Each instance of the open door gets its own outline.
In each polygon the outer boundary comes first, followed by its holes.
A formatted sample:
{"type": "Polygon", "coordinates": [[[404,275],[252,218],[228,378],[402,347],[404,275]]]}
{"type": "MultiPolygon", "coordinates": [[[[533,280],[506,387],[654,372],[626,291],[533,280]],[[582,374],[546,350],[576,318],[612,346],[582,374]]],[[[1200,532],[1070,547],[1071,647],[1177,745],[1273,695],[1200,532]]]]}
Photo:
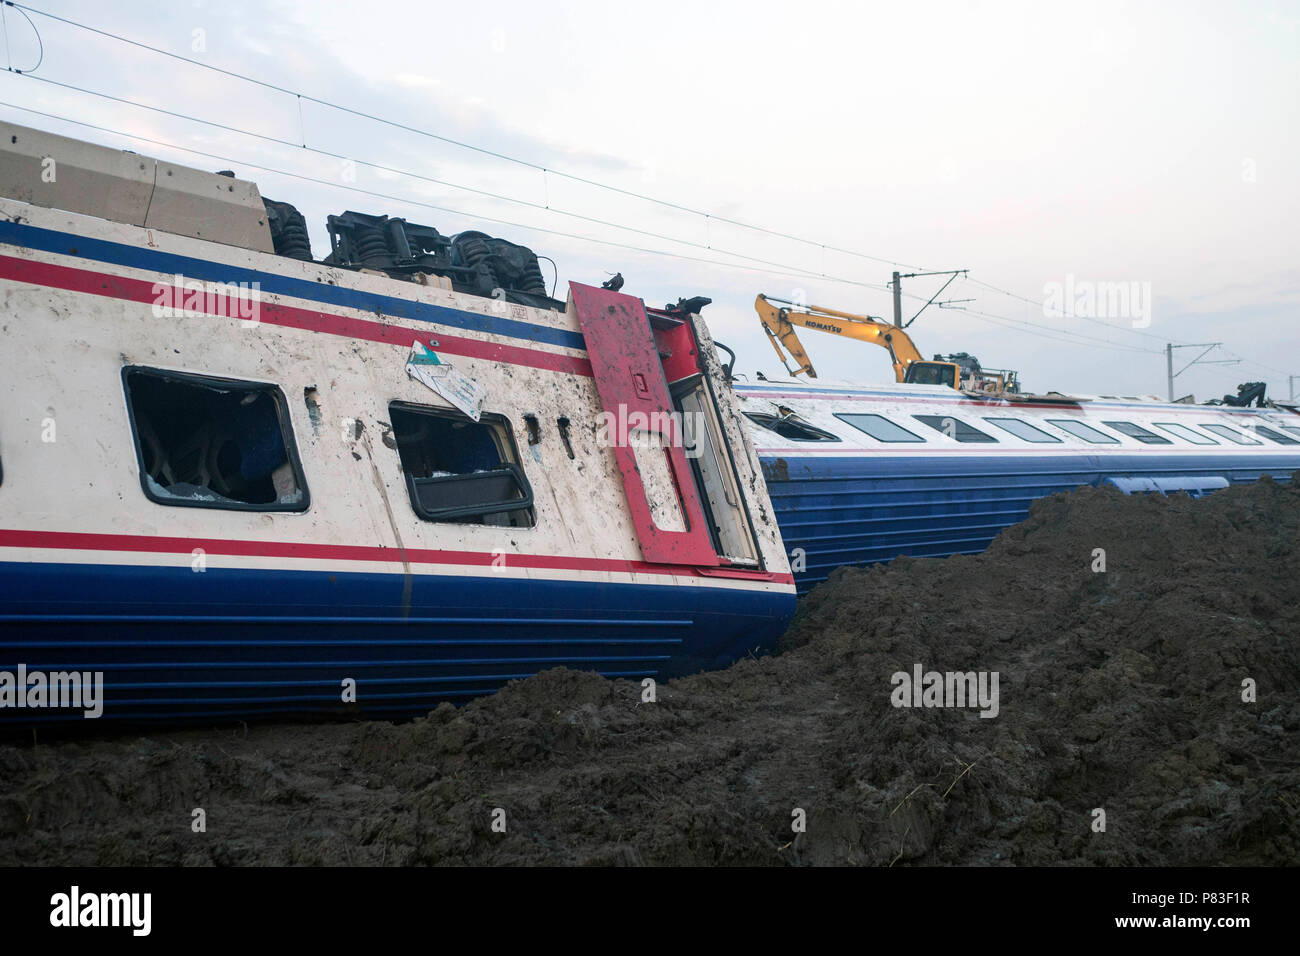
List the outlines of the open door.
{"type": "Polygon", "coordinates": [[[715,550],[690,464],[684,452],[681,419],[673,405],[656,341],[640,299],[601,288],[570,283],[570,300],[582,328],[595,382],[604,410],[619,427],[610,429],[614,452],[644,560],[648,562],[716,567],[724,563],[715,550]]]}

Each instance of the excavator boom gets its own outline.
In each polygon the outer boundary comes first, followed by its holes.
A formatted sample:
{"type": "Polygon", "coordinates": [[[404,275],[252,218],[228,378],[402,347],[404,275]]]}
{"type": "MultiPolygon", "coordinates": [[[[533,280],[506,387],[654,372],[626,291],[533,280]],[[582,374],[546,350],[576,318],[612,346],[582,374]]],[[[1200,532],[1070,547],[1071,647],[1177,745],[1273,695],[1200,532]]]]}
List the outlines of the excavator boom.
{"type": "Polygon", "coordinates": [[[787,371],[793,375],[806,374],[812,379],[818,376],[795,330],[795,325],[878,345],[888,350],[897,381],[916,384],[941,385],[975,394],[1013,394],[1019,392],[1018,376],[1015,371],[982,369],[977,359],[965,352],[944,357],[937,354],[932,362],[924,360],[912,340],[902,328],[875,317],[848,313],[813,305],[803,305],[759,294],[754,304],[767,335],[787,371]],[[798,363],[798,369],[791,369],[786,352],[798,363]]]}
{"type": "MultiPolygon", "coordinates": [[[[759,294],[754,304],[768,337],[787,370],[793,375],[806,374],[811,378],[817,377],[811,362],[795,331],[796,325],[882,346],[888,350],[897,381],[906,381],[908,367],[923,361],[921,355],[908,335],[900,328],[871,316],[857,315],[813,305],[800,306],[793,303],[759,294]],[[782,347],[799,365],[798,369],[791,369],[782,347]]],[[[947,376],[943,383],[956,385],[955,377],[947,376]]],[[[927,365],[948,363],[922,363],[927,365]]]]}

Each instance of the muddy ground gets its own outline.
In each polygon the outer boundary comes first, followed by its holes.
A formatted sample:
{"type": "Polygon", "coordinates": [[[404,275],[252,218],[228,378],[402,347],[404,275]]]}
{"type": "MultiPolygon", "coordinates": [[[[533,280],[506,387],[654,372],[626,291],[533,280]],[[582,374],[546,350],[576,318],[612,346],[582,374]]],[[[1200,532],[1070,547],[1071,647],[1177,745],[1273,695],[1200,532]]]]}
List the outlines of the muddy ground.
{"type": "Polygon", "coordinates": [[[841,570],[806,599],[778,654],[659,686],[656,703],[643,703],[641,685],[558,669],[512,685],[497,695],[404,724],[271,725],[124,735],[117,738],[0,744],[0,863],[15,864],[1065,864],[1274,865],[1300,861],[1300,486],[1265,482],[1194,500],[1087,489],[1039,500],[1027,521],[1006,531],[984,555],[841,570]],[[983,719],[976,708],[895,708],[891,675],[924,670],[999,672],[999,714],[983,719]],[[207,833],[191,832],[195,807],[206,811],[207,833]],[[504,809],[505,833],[492,831],[494,809],[504,809]],[[1242,701],[1247,679],[1257,686],[1255,702],[1242,701]],[[1105,572],[1093,571],[1097,548],[1105,550],[1105,572]],[[806,831],[795,833],[796,807],[805,812],[806,831]]]}

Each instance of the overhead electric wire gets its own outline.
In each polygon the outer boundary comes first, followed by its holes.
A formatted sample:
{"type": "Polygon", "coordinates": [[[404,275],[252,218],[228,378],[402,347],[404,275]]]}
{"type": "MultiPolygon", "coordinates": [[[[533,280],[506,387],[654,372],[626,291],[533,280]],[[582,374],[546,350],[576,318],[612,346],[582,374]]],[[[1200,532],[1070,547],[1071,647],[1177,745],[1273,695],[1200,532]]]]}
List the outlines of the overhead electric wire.
{"type": "MultiPolygon", "coordinates": [[[[320,155],[444,186],[460,189],[490,198],[519,204],[541,211],[555,212],[595,224],[624,230],[648,237],[711,251],[782,270],[779,274],[788,277],[824,280],[889,292],[888,286],[816,272],[776,261],[751,256],[718,247],[710,246],[605,220],[461,185],[448,181],[307,146],[300,146],[292,141],[246,131],[190,114],[165,109],[42,77],[31,77],[58,87],[155,112],[229,132],[245,134],[257,139],[296,149],[302,148],[320,155]]],[[[478,216],[442,206],[326,181],[230,157],[218,155],[168,142],[132,136],[142,141],[177,149],[225,162],[243,165],[280,175],[293,176],[322,185],[336,186],[380,198],[410,202],[420,206],[454,214],[581,240],[604,243],[617,247],[655,254],[676,255],[663,250],[655,250],[532,226],[488,216],[478,216]]],[[[1071,337],[1094,347],[1101,341],[1089,336],[1064,330],[1053,330],[1058,334],[1049,336],[1040,330],[1039,335],[1061,341],[1071,341],[1071,337]]],[[[721,261],[689,256],[678,256],[684,259],[716,265],[727,265],[721,261]]],[[[104,128],[49,114],[40,114],[107,132],[104,128]]],[[[1011,319],[1004,320],[1034,330],[1031,324],[1011,319]]],[[[1150,351],[1132,349],[1112,343],[1103,343],[1127,351],[1150,351]]],[[[923,297],[905,293],[908,297],[921,301],[923,297]]],[[[987,313],[981,313],[981,317],[992,319],[987,313]]],[[[973,310],[957,309],[974,314],[973,310]]]]}
{"type": "MultiPolygon", "coordinates": [[[[1158,340],[1164,342],[1173,342],[1177,344],[1183,344],[1179,340],[1142,331],[1137,328],[1114,324],[1097,317],[1084,315],[1070,315],[1065,317],[1089,321],[1115,331],[1124,332],[1158,340]]],[[[979,279],[967,277],[969,281],[990,290],[1040,308],[1044,305],[1042,300],[1033,300],[1001,288],[979,279]]]]}
{"type": "MultiPolygon", "coordinates": [[[[647,254],[661,255],[704,264],[803,279],[815,279],[889,292],[888,286],[841,277],[630,226],[550,206],[549,191],[545,205],[324,150],[301,143],[236,128],[213,121],[15,70],[11,72],[73,91],[273,143],[458,190],[668,242],[700,249],[770,267],[764,269],[533,226],[343,184],[144,137],[136,136],[12,104],[2,104],[55,119],[231,163],[239,163],[262,171],[461,216],[647,254]]],[[[910,268],[922,268],[887,258],[866,254],[715,214],[562,171],[454,139],[194,59],[32,7],[4,0],[23,14],[36,33],[43,57],[43,42],[27,11],[94,34],[296,98],[300,115],[302,100],[539,171],[545,185],[548,174],[704,218],[707,226],[711,220],[854,257],[910,268]]],[[[954,309],[1017,330],[1061,341],[1074,341],[1126,351],[1153,353],[1158,350],[1133,348],[1062,329],[1045,329],[1030,323],[966,308],[954,309]]],[[[978,279],[967,279],[983,287],[1034,306],[1042,304],[978,279]]],[[[1157,339],[1162,337],[1085,316],[1074,316],[1109,328],[1157,339]]],[[[1240,360],[1282,375],[1288,374],[1237,355],[1240,360]]],[[[923,297],[904,292],[908,298],[920,301],[923,297]]]]}
{"type": "Polygon", "coordinates": [[[8,0],[13,6],[98,35],[277,92],[389,126],[576,182],[621,194],[642,201],[703,217],[737,227],[813,246],[858,258],[914,269],[921,267],[826,244],[777,230],[756,225],[604,183],[471,144],[314,96],[194,59],[77,21],[8,0]]]}
{"type": "MultiPolygon", "coordinates": [[[[498,200],[518,204],[542,211],[552,212],[587,222],[708,251],[780,268],[792,268],[788,264],[752,256],[715,246],[644,230],[603,219],[455,183],[309,146],[269,135],[243,130],[189,114],[171,110],[43,77],[22,74],[28,78],[69,90],[222,130],[293,148],[395,174],[474,193],[498,200]]],[[[829,277],[824,273],[801,269],[809,277],[829,277]]],[[[888,292],[887,286],[863,282],[862,285],[888,292]]]]}
{"type": "Polygon", "coordinates": [[[872,288],[879,288],[870,283],[826,274],[798,271],[798,267],[776,264],[781,271],[634,245],[517,222],[483,214],[472,213],[408,197],[379,192],[202,150],[153,138],[125,132],[0,100],[0,105],[109,134],[206,157],[224,163],[239,165],[335,189],[339,189],[446,213],[477,221],[484,221],[526,230],[637,252],[658,255],[722,267],[804,280],[818,279],[841,284],[872,288]]]}
{"type": "MultiPolygon", "coordinates": [[[[1160,335],[1135,328],[1110,323],[1095,317],[1077,315],[1069,317],[1090,321],[1112,330],[1133,334],[1169,344],[1185,346],[1193,343],[1167,335],[1160,335]]],[[[1285,377],[1293,374],[1249,358],[1231,350],[1220,346],[1222,353],[1247,365],[1285,377]]],[[[985,281],[967,276],[966,280],[995,292],[1041,308],[1042,300],[1036,301],[999,287],[985,281]]],[[[1164,349],[1141,351],[1164,352],[1164,349]]]]}
{"type": "Polygon", "coordinates": [[[1090,344],[1094,347],[1103,346],[1122,351],[1150,354],[1162,354],[1163,350],[1149,349],[1124,345],[1074,332],[1052,328],[1046,328],[1026,322],[999,315],[995,315],[963,306],[951,306],[951,311],[958,311],[1005,326],[1009,323],[1021,327],[1026,333],[1068,342],[1072,344],[1090,344]],[[1068,335],[1072,338],[1061,338],[1068,335]]]}
{"type": "MultiPolygon", "coordinates": [[[[701,264],[803,280],[816,279],[841,284],[880,290],[885,287],[845,277],[801,271],[796,267],[778,264],[776,270],[641,246],[547,228],[465,211],[405,196],[395,195],[341,183],[149,137],[129,133],[0,100],[0,105],[90,129],[200,156],[223,163],[238,165],[301,181],[446,213],[474,221],[484,221],[540,233],[636,252],[696,262],[701,264]]],[[[1092,347],[1104,346],[1123,351],[1153,351],[1134,349],[1064,330],[1054,330],[1049,334],[1029,323],[962,308],[956,309],[1009,328],[1074,344],[1092,347]]],[[[920,301],[922,297],[905,293],[910,298],[920,301]]]]}

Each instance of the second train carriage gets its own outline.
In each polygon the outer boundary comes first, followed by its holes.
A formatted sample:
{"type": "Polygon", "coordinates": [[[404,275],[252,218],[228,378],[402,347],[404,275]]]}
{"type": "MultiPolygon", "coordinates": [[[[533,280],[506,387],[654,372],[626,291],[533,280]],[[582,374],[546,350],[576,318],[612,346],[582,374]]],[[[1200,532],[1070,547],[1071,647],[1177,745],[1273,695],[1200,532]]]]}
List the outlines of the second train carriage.
{"type": "Polygon", "coordinates": [[[1186,492],[1196,495],[1266,475],[1285,482],[1300,468],[1300,416],[1288,407],[1240,408],[1094,396],[1029,399],[978,397],[946,387],[902,383],[874,386],[820,380],[737,383],[742,412],[748,419],[801,594],[825,579],[835,567],[883,562],[900,555],[934,557],[983,551],[1001,530],[1024,519],[1034,498],[1087,485],[1112,484],[1127,492],[1186,492]]]}

